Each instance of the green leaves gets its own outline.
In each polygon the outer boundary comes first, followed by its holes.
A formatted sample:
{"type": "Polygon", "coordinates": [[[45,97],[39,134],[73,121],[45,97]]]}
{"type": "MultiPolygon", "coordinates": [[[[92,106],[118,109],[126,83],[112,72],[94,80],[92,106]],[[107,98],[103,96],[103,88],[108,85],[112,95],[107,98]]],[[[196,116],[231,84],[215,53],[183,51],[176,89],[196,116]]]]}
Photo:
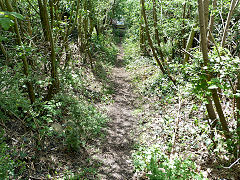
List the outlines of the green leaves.
{"type": "Polygon", "coordinates": [[[14,23],[14,21],[8,18],[4,17],[2,18],[0,18],[0,23],[1,27],[5,30],[8,30],[14,23]]]}
{"type": "Polygon", "coordinates": [[[197,171],[196,164],[190,159],[189,158],[185,159],[179,156],[176,157],[172,160],[165,154],[162,151],[159,146],[152,146],[150,147],[140,147],[138,151],[136,151],[133,155],[135,170],[138,171],[142,172],[144,171],[149,178],[151,180],[163,180],[167,179],[171,180],[178,179],[203,179],[203,177],[201,173],[197,171]]]}
{"type": "Polygon", "coordinates": [[[21,14],[14,12],[0,11],[0,25],[4,30],[8,30],[14,23],[14,19],[16,18],[22,20],[24,20],[24,16],[21,15],[21,14]]]}

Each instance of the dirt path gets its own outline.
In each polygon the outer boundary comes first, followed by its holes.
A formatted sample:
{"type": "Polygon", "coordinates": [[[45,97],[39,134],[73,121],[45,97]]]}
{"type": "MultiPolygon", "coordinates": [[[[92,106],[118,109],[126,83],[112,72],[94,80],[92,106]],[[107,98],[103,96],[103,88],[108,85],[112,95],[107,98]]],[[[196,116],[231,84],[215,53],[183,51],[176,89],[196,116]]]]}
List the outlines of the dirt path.
{"type": "Polygon", "coordinates": [[[114,84],[115,91],[114,98],[114,103],[107,107],[108,111],[108,115],[111,119],[107,127],[107,135],[105,141],[98,145],[99,151],[95,156],[101,163],[100,172],[99,176],[101,180],[105,179],[110,180],[127,180],[132,179],[133,175],[133,167],[131,159],[131,151],[132,153],[134,143],[133,132],[136,127],[137,123],[137,119],[131,115],[134,109],[133,103],[137,96],[132,92],[132,88],[130,80],[129,75],[122,66],[123,50],[120,44],[119,46],[119,53],[117,57],[117,65],[112,71],[112,80],[114,84]]]}

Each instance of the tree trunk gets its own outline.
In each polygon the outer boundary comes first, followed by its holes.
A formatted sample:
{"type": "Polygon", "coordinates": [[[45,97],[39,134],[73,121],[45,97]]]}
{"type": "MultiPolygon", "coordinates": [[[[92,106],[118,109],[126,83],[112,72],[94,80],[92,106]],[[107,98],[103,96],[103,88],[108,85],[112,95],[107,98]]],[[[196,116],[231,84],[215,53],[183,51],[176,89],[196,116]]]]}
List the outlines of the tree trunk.
{"type": "Polygon", "coordinates": [[[203,0],[204,12],[204,19],[206,31],[207,31],[209,16],[209,0],[203,0]]]}
{"type": "Polygon", "coordinates": [[[143,16],[145,24],[145,29],[149,44],[149,46],[150,46],[154,57],[159,67],[163,74],[167,74],[170,80],[171,80],[175,85],[176,81],[170,74],[167,73],[169,72],[166,72],[162,64],[158,58],[157,54],[153,45],[153,44],[152,40],[150,36],[148,23],[146,15],[144,1],[146,0],[140,0],[143,16]]]}
{"type": "MultiPolygon", "coordinates": [[[[182,32],[182,37],[184,37],[185,33],[185,23],[184,19],[185,21],[186,11],[186,2],[184,2],[183,8],[183,12],[182,19],[183,17],[182,26],[182,31],[181,34],[182,32]]],[[[185,49],[186,47],[186,39],[184,38],[182,38],[182,48],[185,49]]]]}
{"type": "Polygon", "coordinates": [[[51,100],[53,96],[57,91],[59,87],[59,82],[57,72],[56,58],[55,49],[54,43],[52,35],[52,32],[49,21],[47,9],[47,0],[38,0],[38,2],[40,13],[41,22],[44,34],[45,40],[46,40],[50,50],[50,56],[49,58],[51,66],[51,75],[52,81],[50,85],[49,86],[47,94],[44,99],[46,101],[47,101],[51,100]]]}
{"type": "Polygon", "coordinates": [[[141,11],[141,15],[140,26],[140,33],[139,31],[140,35],[139,33],[140,39],[140,51],[142,55],[146,55],[147,53],[147,51],[145,41],[144,26],[143,25],[144,21],[143,18],[142,9],[139,11],[141,11]]]}
{"type": "MultiPolygon", "coordinates": [[[[198,0],[198,1],[199,21],[200,25],[201,45],[203,58],[204,62],[204,66],[209,67],[208,53],[207,40],[205,23],[204,10],[202,0],[198,0]]],[[[212,89],[211,91],[214,103],[220,120],[226,140],[230,138],[230,134],[226,120],[223,112],[219,98],[216,89],[212,89]]],[[[208,71],[207,73],[207,77],[209,81],[211,80],[211,76],[208,71]]]]}
{"type": "Polygon", "coordinates": [[[226,23],[225,24],[223,35],[221,43],[221,46],[224,47],[226,41],[227,33],[229,28],[230,22],[233,12],[235,8],[239,2],[239,0],[232,0],[231,3],[230,10],[228,14],[226,23]]]}
{"type": "Polygon", "coordinates": [[[154,23],[155,37],[157,41],[158,46],[157,51],[160,56],[163,63],[164,63],[164,57],[161,46],[161,43],[158,30],[157,25],[158,20],[157,16],[156,7],[156,0],[152,0],[153,4],[153,17],[154,23]]]}
{"type": "Polygon", "coordinates": [[[194,38],[196,32],[195,28],[198,26],[196,25],[194,26],[193,26],[187,42],[187,45],[185,51],[186,51],[184,55],[183,65],[184,64],[186,64],[188,62],[190,55],[188,52],[192,46],[194,38]]]}
{"type": "MultiPolygon", "coordinates": [[[[26,80],[26,83],[25,81],[28,91],[28,93],[31,104],[33,104],[35,101],[35,96],[34,89],[32,84],[33,83],[28,80],[26,80]]],[[[16,17],[14,20],[14,30],[16,34],[16,41],[19,46],[23,45],[22,44],[22,42],[18,26],[18,23],[16,17]]],[[[29,71],[27,59],[24,53],[23,53],[21,57],[22,58],[23,66],[23,71],[26,77],[26,79],[28,79],[29,73],[29,71]]],[[[9,12],[13,12],[14,11],[9,1],[7,0],[5,0],[5,2],[7,9],[9,12]]]]}
{"type": "MultiPolygon", "coordinates": [[[[237,128],[238,142],[238,146],[240,146],[240,98],[239,95],[236,99],[236,104],[237,118],[237,128]]],[[[238,94],[240,91],[240,72],[238,75],[237,90],[238,94]]]]}
{"type": "Polygon", "coordinates": [[[10,63],[10,62],[7,51],[6,50],[2,43],[0,41],[0,49],[5,58],[6,62],[5,61],[5,65],[9,65],[10,63]]]}
{"type": "Polygon", "coordinates": [[[215,15],[214,15],[217,5],[217,0],[213,0],[212,4],[213,6],[213,11],[210,17],[209,23],[209,27],[208,36],[207,35],[208,42],[212,40],[211,37],[210,33],[212,33],[214,25],[214,21],[215,15]]]}

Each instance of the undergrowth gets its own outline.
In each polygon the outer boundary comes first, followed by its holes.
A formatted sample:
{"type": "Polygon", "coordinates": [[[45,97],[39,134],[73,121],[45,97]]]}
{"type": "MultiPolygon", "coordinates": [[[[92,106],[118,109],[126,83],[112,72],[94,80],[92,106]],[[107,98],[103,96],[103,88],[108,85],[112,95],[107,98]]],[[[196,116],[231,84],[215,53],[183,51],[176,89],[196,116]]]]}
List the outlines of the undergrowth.
{"type": "MultiPolygon", "coordinates": [[[[93,69],[87,66],[83,66],[81,60],[78,56],[72,56],[76,59],[71,60],[71,65],[66,68],[59,71],[60,89],[58,93],[49,101],[43,101],[43,95],[39,93],[44,90],[49,82],[49,79],[32,75],[36,90],[36,101],[32,106],[27,99],[25,80],[22,74],[20,63],[12,70],[7,67],[2,66],[0,70],[0,113],[1,127],[6,130],[9,141],[1,138],[0,145],[0,179],[12,179],[20,177],[28,178],[29,174],[24,173],[20,171],[20,167],[26,167],[27,171],[43,178],[47,176],[52,177],[64,173],[59,170],[59,161],[68,161],[65,159],[59,159],[62,153],[68,154],[75,153],[79,153],[87,149],[89,141],[95,138],[100,138],[104,136],[103,128],[108,120],[107,116],[95,105],[98,103],[111,103],[111,97],[114,91],[109,76],[110,70],[116,61],[117,49],[110,37],[100,36],[98,37],[94,36],[91,40],[92,45],[90,51],[92,52],[94,60],[93,65],[93,69]],[[30,167],[29,163],[38,163],[45,167],[48,162],[39,160],[45,156],[51,156],[52,153],[58,159],[50,163],[51,168],[45,169],[38,166],[39,169],[34,169],[30,167]],[[16,153],[24,151],[28,152],[28,158],[22,161],[18,156],[13,156],[9,150],[13,149],[12,142],[14,138],[17,138],[16,143],[16,153]],[[35,156],[35,151],[42,155],[35,156]],[[51,148],[55,150],[49,152],[51,148]]],[[[82,177],[87,173],[93,173],[87,170],[83,170],[83,173],[77,173],[76,176],[82,177]]]]}
{"type": "MultiPolygon", "coordinates": [[[[200,141],[199,138],[196,142],[194,139],[199,131],[200,127],[194,125],[194,120],[202,118],[201,116],[194,113],[195,112],[192,106],[181,107],[180,115],[183,116],[189,112],[189,116],[193,116],[191,120],[185,121],[180,121],[178,116],[179,98],[182,104],[188,103],[187,101],[191,102],[192,93],[190,92],[192,86],[188,83],[181,82],[181,76],[178,72],[179,64],[171,65],[170,69],[173,74],[179,77],[180,81],[175,85],[169,79],[167,76],[162,74],[155,62],[154,58],[139,55],[139,48],[138,43],[128,38],[125,45],[125,59],[127,70],[131,72],[132,76],[132,80],[135,85],[137,93],[141,94],[143,98],[140,101],[136,116],[141,117],[139,122],[140,124],[138,141],[140,145],[133,154],[135,172],[139,175],[144,172],[148,178],[153,179],[203,179],[203,177],[200,173],[199,168],[199,162],[195,162],[196,154],[191,154],[192,144],[187,149],[185,145],[194,141],[197,145],[200,141]],[[172,144],[176,135],[176,144],[172,144]],[[171,151],[177,151],[173,155],[171,151]],[[145,105],[149,103],[149,107],[145,105]],[[176,127],[178,131],[176,134],[176,127]],[[185,155],[189,152],[188,156],[185,155]]],[[[203,125],[203,129],[208,129],[208,125],[203,125]]],[[[209,140],[207,137],[201,137],[202,139],[209,140]]]]}
{"type": "Polygon", "coordinates": [[[175,157],[171,159],[165,153],[160,150],[162,149],[156,146],[152,146],[150,147],[140,147],[133,155],[134,164],[136,173],[137,172],[147,172],[146,176],[150,178],[152,180],[173,180],[177,179],[181,180],[190,179],[203,179],[203,176],[197,172],[197,168],[195,163],[191,160],[187,158],[185,159],[184,159],[180,157],[175,157]]]}

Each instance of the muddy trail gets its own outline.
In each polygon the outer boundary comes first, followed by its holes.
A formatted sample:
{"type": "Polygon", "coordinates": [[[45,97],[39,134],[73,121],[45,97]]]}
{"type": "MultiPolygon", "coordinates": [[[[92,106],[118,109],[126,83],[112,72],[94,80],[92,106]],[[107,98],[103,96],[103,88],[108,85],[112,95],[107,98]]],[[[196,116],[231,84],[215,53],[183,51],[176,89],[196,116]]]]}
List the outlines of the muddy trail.
{"type": "Polygon", "coordinates": [[[112,83],[114,84],[114,88],[115,92],[113,96],[114,103],[111,104],[106,107],[107,113],[111,120],[109,122],[106,129],[106,136],[103,142],[96,144],[98,151],[94,156],[94,158],[101,162],[101,167],[99,168],[99,172],[98,177],[102,180],[128,180],[133,178],[133,167],[131,154],[134,146],[134,131],[137,126],[137,118],[132,115],[134,109],[134,102],[137,97],[132,90],[133,89],[130,80],[129,73],[125,71],[122,62],[124,54],[123,53],[123,48],[119,44],[119,52],[117,58],[117,62],[116,67],[113,68],[112,73],[112,83]]]}

